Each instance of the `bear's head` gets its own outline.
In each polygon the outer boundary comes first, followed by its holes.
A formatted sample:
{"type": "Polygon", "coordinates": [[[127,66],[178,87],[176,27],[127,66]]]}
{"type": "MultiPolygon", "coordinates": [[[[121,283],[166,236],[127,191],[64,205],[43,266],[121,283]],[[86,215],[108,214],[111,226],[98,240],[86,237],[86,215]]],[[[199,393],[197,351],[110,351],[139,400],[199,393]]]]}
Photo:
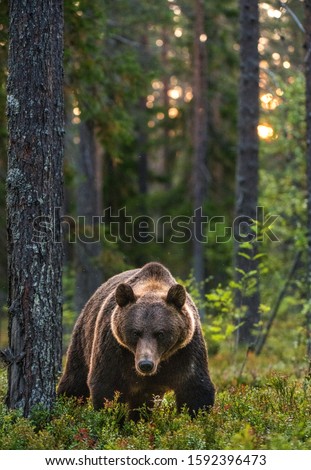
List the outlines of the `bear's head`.
{"type": "Polygon", "coordinates": [[[193,314],[187,304],[187,295],[184,287],[178,284],[173,285],[166,293],[149,291],[137,296],[129,284],[120,284],[117,288],[115,293],[116,307],[112,315],[111,322],[112,333],[119,344],[131,351],[134,355],[136,372],[140,375],[149,376],[157,373],[160,362],[167,359],[179,349],[187,345],[193,337],[195,326],[193,314]]]}

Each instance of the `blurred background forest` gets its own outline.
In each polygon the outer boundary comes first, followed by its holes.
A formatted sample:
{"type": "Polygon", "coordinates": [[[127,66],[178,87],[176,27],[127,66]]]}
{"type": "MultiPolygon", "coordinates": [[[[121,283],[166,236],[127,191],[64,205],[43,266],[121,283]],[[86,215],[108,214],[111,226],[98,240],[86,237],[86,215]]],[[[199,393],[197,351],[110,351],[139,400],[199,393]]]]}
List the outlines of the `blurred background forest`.
{"type": "MultiPolygon", "coordinates": [[[[239,147],[238,117],[240,64],[239,7],[237,0],[203,2],[204,11],[198,11],[197,3],[189,0],[159,0],[155,2],[144,0],[85,0],[75,1],[65,0],[65,100],[66,104],[65,205],[63,209],[65,257],[64,278],[64,333],[69,336],[72,324],[83,304],[102,281],[119,272],[155,260],[162,262],[199,298],[203,288],[205,294],[202,303],[212,317],[209,334],[216,344],[232,333],[236,323],[234,301],[235,278],[233,237],[220,244],[219,239],[234,222],[236,202],[236,166],[239,147]],[[214,219],[204,233],[208,241],[200,244],[202,267],[195,264],[197,247],[187,235],[187,221],[201,205],[204,215],[214,219]],[[196,169],[194,155],[196,147],[195,106],[204,109],[204,158],[196,169]],[[200,206],[194,188],[202,188],[200,206]],[[166,222],[178,217],[179,225],[166,222]],[[200,104],[194,99],[198,94],[202,100],[200,104]],[[197,76],[201,66],[201,82],[197,76]]],[[[257,273],[259,279],[261,324],[270,319],[295,260],[295,270],[280,303],[280,315],[290,320],[291,345],[299,344],[306,352],[307,272],[307,180],[304,59],[306,54],[303,28],[304,14],[302,0],[260,2],[259,75],[259,176],[258,205],[264,208],[265,217],[278,215],[272,227],[277,242],[264,235],[259,243],[257,273]]],[[[5,197],[7,129],[5,110],[6,97],[8,5],[6,0],[0,0],[0,300],[3,307],[0,314],[0,346],[7,344],[6,317],[7,266],[5,197]]]]}

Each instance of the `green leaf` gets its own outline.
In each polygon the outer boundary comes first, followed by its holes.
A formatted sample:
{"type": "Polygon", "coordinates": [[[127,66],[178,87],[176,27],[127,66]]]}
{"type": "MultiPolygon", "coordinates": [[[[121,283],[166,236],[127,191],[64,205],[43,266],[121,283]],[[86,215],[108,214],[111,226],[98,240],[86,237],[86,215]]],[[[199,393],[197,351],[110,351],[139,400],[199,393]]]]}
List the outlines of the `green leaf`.
{"type": "Polygon", "coordinates": [[[247,259],[248,260],[252,259],[251,258],[251,256],[243,252],[239,252],[238,255],[243,257],[247,259]]]}
{"type": "Polygon", "coordinates": [[[239,247],[241,249],[246,249],[251,250],[253,249],[253,245],[249,242],[244,242],[240,244],[239,247]]]}
{"type": "Polygon", "coordinates": [[[253,258],[255,260],[266,256],[266,254],[264,253],[260,253],[256,254],[253,258]]]}
{"type": "Polygon", "coordinates": [[[235,268],[236,272],[237,272],[243,275],[244,277],[246,274],[246,273],[243,269],[237,268],[235,268]]]}
{"type": "Polygon", "coordinates": [[[229,283],[229,287],[233,289],[240,289],[242,288],[241,283],[236,282],[234,281],[230,281],[229,283]]]}

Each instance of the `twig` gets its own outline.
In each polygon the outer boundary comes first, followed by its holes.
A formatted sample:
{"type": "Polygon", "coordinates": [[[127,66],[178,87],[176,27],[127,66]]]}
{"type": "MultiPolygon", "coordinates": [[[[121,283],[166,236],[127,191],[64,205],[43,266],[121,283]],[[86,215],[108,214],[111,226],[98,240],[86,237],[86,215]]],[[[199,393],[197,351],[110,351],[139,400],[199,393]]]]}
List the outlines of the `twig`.
{"type": "Polygon", "coordinates": [[[9,348],[7,348],[3,350],[0,350],[0,361],[1,359],[3,363],[8,366],[14,363],[18,364],[18,363],[22,361],[26,354],[27,353],[23,352],[16,356],[14,356],[11,349],[9,348]]]}
{"type": "Polygon", "coordinates": [[[302,249],[296,255],[293,264],[286,281],[281,291],[280,292],[273,310],[269,319],[265,330],[263,334],[259,336],[255,348],[255,354],[258,355],[260,354],[265,343],[274,320],[276,316],[282,301],[285,295],[288,288],[290,282],[296,270],[302,255],[302,249]]]}
{"type": "Polygon", "coordinates": [[[239,373],[238,378],[239,379],[241,378],[245,368],[247,362],[250,355],[250,354],[254,352],[254,350],[253,346],[248,346],[241,368],[239,373]]]}
{"type": "Polygon", "coordinates": [[[260,67],[260,70],[267,74],[272,80],[275,86],[277,87],[279,86],[277,82],[277,76],[274,72],[269,69],[264,67],[260,67]]]}
{"type": "Polygon", "coordinates": [[[112,37],[118,41],[125,44],[138,48],[142,46],[141,45],[139,42],[131,40],[121,35],[117,34],[113,34],[112,37]]]}
{"type": "Polygon", "coordinates": [[[308,368],[308,372],[307,376],[311,378],[311,302],[309,301],[307,305],[306,322],[306,326],[307,346],[307,352],[308,368]]]}
{"type": "Polygon", "coordinates": [[[285,3],[280,0],[279,1],[280,5],[288,12],[295,22],[301,31],[304,33],[306,32],[304,27],[302,23],[300,21],[297,16],[289,6],[285,3]]]}

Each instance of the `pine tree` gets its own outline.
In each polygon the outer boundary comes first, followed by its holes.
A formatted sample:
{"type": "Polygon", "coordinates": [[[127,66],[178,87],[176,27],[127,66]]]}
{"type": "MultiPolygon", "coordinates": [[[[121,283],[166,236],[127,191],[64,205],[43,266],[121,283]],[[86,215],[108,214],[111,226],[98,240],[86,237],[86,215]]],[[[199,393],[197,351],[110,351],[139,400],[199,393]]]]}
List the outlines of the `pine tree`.
{"type": "Polygon", "coordinates": [[[9,142],[8,157],[7,192],[9,298],[9,348],[4,352],[8,364],[8,390],[7,403],[9,407],[21,409],[24,415],[28,416],[32,408],[39,404],[50,410],[55,398],[56,381],[61,368],[62,314],[62,246],[60,238],[60,208],[62,204],[62,168],[64,127],[63,118],[63,72],[62,68],[63,46],[63,1],[45,2],[36,0],[28,2],[10,1],[9,22],[9,45],[7,99],[9,142]]]}
{"type": "Polygon", "coordinates": [[[193,122],[193,171],[192,175],[193,195],[193,206],[195,214],[194,221],[193,255],[194,263],[194,277],[201,287],[205,278],[204,255],[203,236],[202,229],[201,216],[205,199],[207,186],[207,165],[206,165],[207,151],[207,59],[205,37],[205,28],[204,24],[205,12],[204,0],[195,0],[194,39],[194,50],[193,55],[194,59],[193,70],[194,117],[193,122]]]}
{"type": "Polygon", "coordinates": [[[242,343],[251,343],[253,339],[253,329],[259,318],[259,291],[256,256],[256,244],[252,243],[254,232],[252,232],[252,221],[256,220],[256,210],[258,199],[258,150],[259,150],[257,129],[259,117],[259,55],[258,51],[259,29],[259,13],[258,2],[253,0],[240,0],[240,70],[241,68],[239,95],[239,133],[238,156],[236,175],[235,244],[235,257],[236,279],[241,287],[236,296],[237,307],[242,309],[241,325],[238,331],[238,341],[242,343]]]}
{"type": "Polygon", "coordinates": [[[78,225],[78,236],[74,247],[75,251],[75,265],[76,275],[75,298],[75,307],[79,312],[90,297],[100,285],[103,279],[103,275],[99,259],[101,254],[102,248],[100,237],[100,227],[99,218],[101,214],[102,196],[102,156],[97,146],[94,124],[91,120],[86,121],[82,121],[79,125],[80,148],[76,160],[76,166],[77,172],[76,181],[76,209],[78,225]]]}

